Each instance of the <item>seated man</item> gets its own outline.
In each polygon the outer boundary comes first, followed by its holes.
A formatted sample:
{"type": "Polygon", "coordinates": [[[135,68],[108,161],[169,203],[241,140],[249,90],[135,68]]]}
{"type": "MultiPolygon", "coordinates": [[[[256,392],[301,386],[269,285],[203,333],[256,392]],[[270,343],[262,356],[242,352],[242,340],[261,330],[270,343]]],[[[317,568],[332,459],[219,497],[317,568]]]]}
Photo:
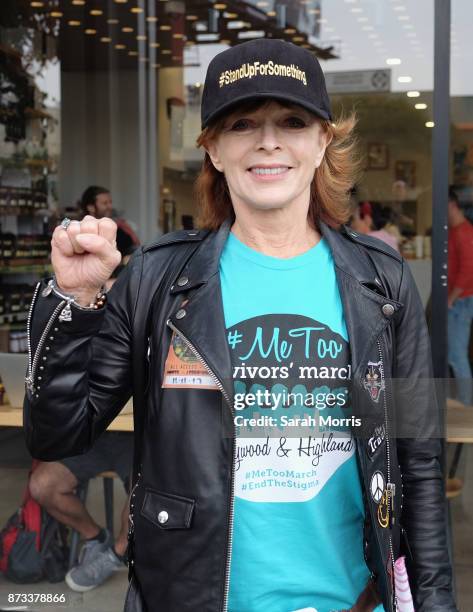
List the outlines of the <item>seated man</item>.
{"type": "Polygon", "coordinates": [[[129,498],[122,509],[120,533],[114,543],[112,535],[108,530],[98,525],[77,496],[75,491],[78,484],[87,481],[101,472],[110,470],[118,473],[128,495],[132,458],[133,434],[125,432],[105,432],[86,454],[51,462],[41,462],[32,474],[30,481],[30,489],[32,497],[57,520],[80,533],[85,540],[79,556],[79,563],[66,574],[66,582],[72,590],[83,592],[88,591],[100,585],[116,571],[124,567],[127,542],[129,498]]]}

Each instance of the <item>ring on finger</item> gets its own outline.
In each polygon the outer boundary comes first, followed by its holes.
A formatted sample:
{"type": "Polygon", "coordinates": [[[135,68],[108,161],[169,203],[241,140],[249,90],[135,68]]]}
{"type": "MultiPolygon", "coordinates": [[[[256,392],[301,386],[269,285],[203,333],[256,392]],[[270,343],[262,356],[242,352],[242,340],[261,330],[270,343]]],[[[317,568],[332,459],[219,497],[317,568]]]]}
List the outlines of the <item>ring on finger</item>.
{"type": "Polygon", "coordinates": [[[67,230],[69,226],[71,223],[71,219],[67,217],[65,217],[61,222],[59,226],[65,230],[67,230]]]}

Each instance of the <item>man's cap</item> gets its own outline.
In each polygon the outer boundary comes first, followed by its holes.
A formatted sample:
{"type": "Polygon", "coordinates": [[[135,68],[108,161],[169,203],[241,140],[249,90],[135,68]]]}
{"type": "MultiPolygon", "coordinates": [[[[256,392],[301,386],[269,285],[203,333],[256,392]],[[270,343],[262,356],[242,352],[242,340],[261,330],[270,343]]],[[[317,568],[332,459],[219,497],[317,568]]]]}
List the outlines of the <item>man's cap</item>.
{"type": "Polygon", "coordinates": [[[210,63],[207,71],[203,93],[201,111],[202,130],[221,115],[246,101],[268,98],[298,104],[325,120],[332,120],[329,97],[327,93],[324,76],[318,60],[311,52],[292,43],[281,40],[263,38],[242,43],[232,47],[216,55],[210,63]]]}

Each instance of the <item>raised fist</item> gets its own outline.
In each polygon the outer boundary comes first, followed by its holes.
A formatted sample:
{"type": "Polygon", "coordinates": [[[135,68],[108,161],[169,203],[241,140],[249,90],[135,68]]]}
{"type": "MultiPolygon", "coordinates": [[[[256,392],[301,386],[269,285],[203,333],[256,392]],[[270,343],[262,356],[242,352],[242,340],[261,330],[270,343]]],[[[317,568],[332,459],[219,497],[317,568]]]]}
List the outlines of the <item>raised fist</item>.
{"type": "Polygon", "coordinates": [[[87,214],[82,221],[71,221],[68,225],[64,223],[55,228],[52,238],[52,263],[57,282],[58,288],[67,293],[74,295],[79,304],[86,305],[93,301],[97,293],[109,278],[114,270],[121,263],[121,255],[116,246],[116,239],[117,225],[112,219],[108,218],[97,219],[87,214]]]}

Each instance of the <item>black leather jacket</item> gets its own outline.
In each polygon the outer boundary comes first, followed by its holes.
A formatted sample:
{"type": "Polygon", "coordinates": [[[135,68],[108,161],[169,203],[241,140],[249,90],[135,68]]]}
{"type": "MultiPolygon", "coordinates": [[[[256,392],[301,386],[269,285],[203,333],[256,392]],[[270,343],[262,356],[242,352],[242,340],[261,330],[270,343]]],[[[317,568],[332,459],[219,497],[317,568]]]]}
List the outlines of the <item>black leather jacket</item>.
{"type": "MultiPolygon", "coordinates": [[[[125,609],[170,612],[225,612],[228,590],[233,503],[232,494],[234,439],[222,436],[222,404],[232,403],[231,362],[226,338],[218,269],[219,257],[231,224],[225,223],[218,231],[175,231],[139,250],[112,289],[106,309],[91,312],[70,306],[43,282],[36,291],[29,321],[31,361],[24,410],[24,426],[29,449],[36,458],[53,460],[87,451],[133,393],[136,448],[129,549],[131,582],[125,609]],[[176,331],[213,374],[222,394],[211,390],[163,389],[161,383],[172,331],[176,331]],[[157,515],[166,509],[168,520],[161,523],[157,515]]],[[[428,381],[432,377],[428,337],[421,303],[409,269],[398,254],[381,242],[344,228],[337,232],[324,225],[320,228],[333,253],[349,338],[352,368],[353,413],[365,419],[364,434],[356,433],[357,456],[365,505],[364,549],[366,562],[376,580],[386,611],[397,609],[392,577],[392,560],[405,553],[417,612],[452,612],[456,610],[452,590],[452,571],[447,550],[444,487],[439,455],[441,450],[435,396],[428,381]],[[367,378],[369,361],[382,377],[384,390],[375,402],[367,378]],[[380,472],[386,486],[381,510],[370,489],[374,472],[380,472]],[[396,429],[407,424],[405,437],[395,437],[396,429]],[[392,379],[403,379],[398,391],[392,379]]]]}

